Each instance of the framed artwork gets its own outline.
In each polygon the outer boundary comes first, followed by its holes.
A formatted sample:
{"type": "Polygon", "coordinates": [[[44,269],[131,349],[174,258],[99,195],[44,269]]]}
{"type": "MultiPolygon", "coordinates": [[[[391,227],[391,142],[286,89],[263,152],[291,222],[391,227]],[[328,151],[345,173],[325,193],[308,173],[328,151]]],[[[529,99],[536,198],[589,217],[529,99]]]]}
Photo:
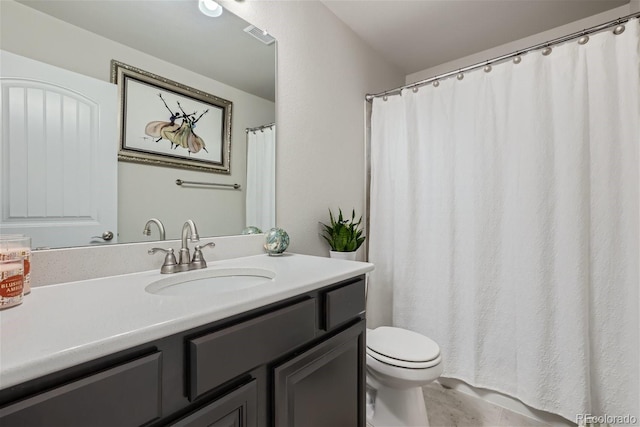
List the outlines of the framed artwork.
{"type": "Polygon", "coordinates": [[[179,83],[116,61],[111,60],[111,82],[118,85],[120,104],[120,143],[118,157],[120,161],[134,162],[160,166],[190,169],[230,174],[231,124],[232,102],[179,83]]]}

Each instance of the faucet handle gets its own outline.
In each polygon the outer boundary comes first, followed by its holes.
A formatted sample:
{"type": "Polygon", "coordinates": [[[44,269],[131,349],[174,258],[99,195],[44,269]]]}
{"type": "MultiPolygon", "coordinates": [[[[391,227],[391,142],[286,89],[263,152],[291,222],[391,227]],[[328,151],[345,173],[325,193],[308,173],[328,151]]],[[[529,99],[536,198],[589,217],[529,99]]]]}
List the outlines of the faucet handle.
{"type": "Polygon", "coordinates": [[[175,256],[173,248],[165,249],[156,247],[148,250],[148,254],[152,255],[158,252],[162,252],[166,254],[165,257],[164,262],[161,268],[161,274],[175,273],[182,270],[178,264],[175,256]]]}
{"type": "Polygon", "coordinates": [[[195,245],[193,257],[191,263],[191,269],[197,269],[206,268],[206,262],[203,257],[202,250],[203,249],[209,246],[211,247],[215,247],[215,242],[210,242],[204,245],[195,245]]]}

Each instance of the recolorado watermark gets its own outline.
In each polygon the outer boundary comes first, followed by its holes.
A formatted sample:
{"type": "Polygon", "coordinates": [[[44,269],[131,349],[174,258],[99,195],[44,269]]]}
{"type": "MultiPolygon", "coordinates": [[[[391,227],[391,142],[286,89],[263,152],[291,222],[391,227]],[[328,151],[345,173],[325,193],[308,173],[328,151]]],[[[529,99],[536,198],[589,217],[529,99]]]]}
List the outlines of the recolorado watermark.
{"type": "Polygon", "coordinates": [[[637,417],[629,414],[623,415],[610,415],[606,414],[602,415],[582,414],[576,414],[576,422],[578,426],[597,425],[636,425],[638,421],[637,417]]]}

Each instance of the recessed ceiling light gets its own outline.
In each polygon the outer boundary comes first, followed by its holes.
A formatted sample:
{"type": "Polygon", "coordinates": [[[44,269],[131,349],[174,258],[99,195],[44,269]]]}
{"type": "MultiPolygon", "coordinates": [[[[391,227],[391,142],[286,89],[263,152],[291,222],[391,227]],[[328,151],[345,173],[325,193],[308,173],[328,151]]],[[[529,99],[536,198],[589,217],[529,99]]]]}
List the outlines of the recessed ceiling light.
{"type": "Polygon", "coordinates": [[[218,3],[213,0],[199,0],[198,6],[200,11],[207,16],[212,17],[218,17],[223,13],[223,8],[218,3]]]}

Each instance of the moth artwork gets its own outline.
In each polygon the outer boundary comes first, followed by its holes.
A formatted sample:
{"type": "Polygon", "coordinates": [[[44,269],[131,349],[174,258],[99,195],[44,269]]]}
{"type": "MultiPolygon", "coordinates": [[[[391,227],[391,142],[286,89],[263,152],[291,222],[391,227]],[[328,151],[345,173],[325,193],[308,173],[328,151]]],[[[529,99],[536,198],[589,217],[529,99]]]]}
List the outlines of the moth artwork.
{"type": "Polygon", "coordinates": [[[120,100],[120,148],[118,152],[118,160],[156,166],[190,169],[218,173],[230,174],[231,134],[231,118],[232,102],[211,94],[113,60],[112,65],[112,82],[117,83],[120,100]]]}
{"type": "Polygon", "coordinates": [[[177,106],[180,111],[173,112],[167,104],[161,93],[158,93],[159,97],[170,114],[169,122],[163,121],[153,121],[148,123],[145,128],[145,134],[151,137],[156,138],[154,142],[159,142],[164,139],[169,141],[173,150],[179,147],[187,149],[189,153],[198,153],[201,149],[208,153],[204,140],[196,134],[195,129],[197,124],[209,110],[208,108],[198,115],[198,111],[191,113],[186,113],[182,107],[179,101],[176,101],[177,106]]]}

